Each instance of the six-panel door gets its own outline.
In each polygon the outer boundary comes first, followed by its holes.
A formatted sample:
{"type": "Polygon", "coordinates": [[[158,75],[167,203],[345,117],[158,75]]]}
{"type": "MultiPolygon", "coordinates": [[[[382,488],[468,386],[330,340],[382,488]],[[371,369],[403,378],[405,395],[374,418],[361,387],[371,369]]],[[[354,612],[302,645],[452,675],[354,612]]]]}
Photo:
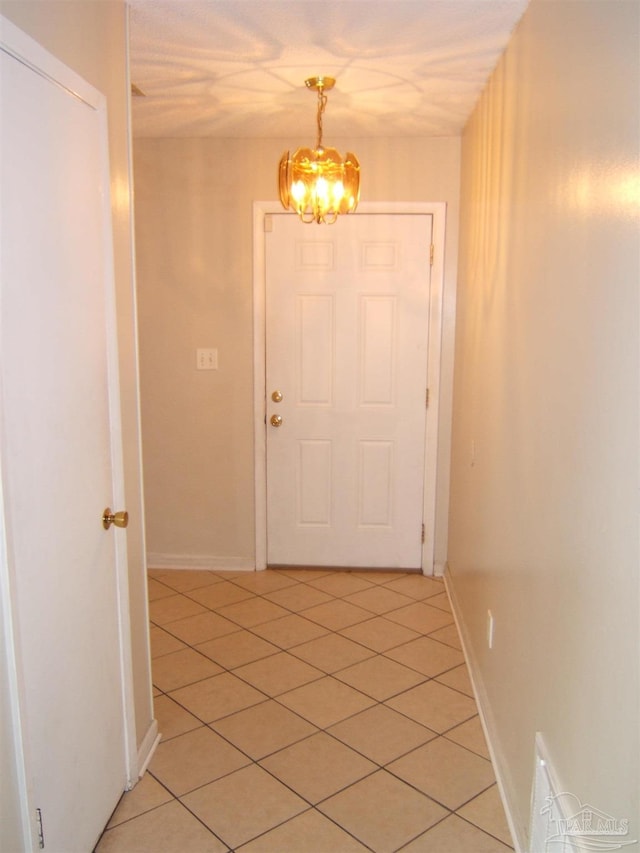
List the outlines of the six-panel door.
{"type": "Polygon", "coordinates": [[[272,230],[266,234],[266,271],[267,498],[268,564],[396,568],[419,568],[421,563],[430,271],[431,215],[354,214],[326,227],[305,225],[291,215],[272,215],[272,230]],[[274,414],[282,419],[279,426],[270,425],[274,414]],[[278,403],[271,398],[275,391],[283,396],[278,403]]]}

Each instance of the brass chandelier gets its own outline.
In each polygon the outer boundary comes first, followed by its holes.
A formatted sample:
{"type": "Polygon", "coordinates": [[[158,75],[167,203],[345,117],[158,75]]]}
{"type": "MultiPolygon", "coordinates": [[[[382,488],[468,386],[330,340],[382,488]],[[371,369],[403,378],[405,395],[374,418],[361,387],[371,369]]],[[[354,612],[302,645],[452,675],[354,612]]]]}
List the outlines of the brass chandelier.
{"type": "Polygon", "coordinates": [[[279,189],[281,201],[285,209],[289,208],[297,213],[304,223],[334,223],[339,214],[355,212],[359,199],[360,164],[356,156],[348,151],[344,160],[335,148],[324,148],[322,144],[322,120],[327,101],[326,90],[330,90],[335,84],[335,78],[319,76],[304,80],[307,88],[316,90],[318,94],[317,119],[317,143],[315,149],[299,147],[291,158],[288,151],[283,154],[279,166],[279,189]]]}

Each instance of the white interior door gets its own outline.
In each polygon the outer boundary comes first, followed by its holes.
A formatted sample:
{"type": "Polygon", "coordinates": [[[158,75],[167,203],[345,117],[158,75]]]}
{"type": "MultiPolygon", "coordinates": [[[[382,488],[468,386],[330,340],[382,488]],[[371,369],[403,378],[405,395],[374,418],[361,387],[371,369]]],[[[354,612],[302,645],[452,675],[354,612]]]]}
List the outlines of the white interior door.
{"type": "Polygon", "coordinates": [[[41,814],[45,850],[68,853],[91,850],[127,783],[123,658],[127,617],[123,530],[104,530],[101,519],[106,506],[120,510],[122,476],[119,447],[111,440],[118,427],[114,339],[113,294],[105,101],[103,97],[6,21],[2,20],[1,81],[1,291],[2,469],[8,561],[8,584],[12,591],[15,655],[21,689],[18,703],[24,736],[29,818],[38,848],[36,810],[41,814]]]}
{"type": "Polygon", "coordinates": [[[421,568],[430,273],[429,252],[432,240],[432,215],[358,214],[343,218],[333,227],[304,226],[294,215],[271,215],[266,242],[267,560],[270,565],[320,565],[383,568],[421,568]]]}

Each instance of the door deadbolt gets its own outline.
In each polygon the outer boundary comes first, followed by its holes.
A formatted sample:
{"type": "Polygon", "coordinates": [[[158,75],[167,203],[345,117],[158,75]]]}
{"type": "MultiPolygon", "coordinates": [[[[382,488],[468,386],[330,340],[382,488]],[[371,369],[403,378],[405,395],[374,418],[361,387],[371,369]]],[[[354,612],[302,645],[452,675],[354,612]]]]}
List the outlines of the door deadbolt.
{"type": "Polygon", "coordinates": [[[108,530],[112,524],[120,528],[126,528],[128,525],[128,511],[121,511],[113,513],[109,507],[107,507],[104,512],[102,518],[102,523],[105,530],[108,530]]]}

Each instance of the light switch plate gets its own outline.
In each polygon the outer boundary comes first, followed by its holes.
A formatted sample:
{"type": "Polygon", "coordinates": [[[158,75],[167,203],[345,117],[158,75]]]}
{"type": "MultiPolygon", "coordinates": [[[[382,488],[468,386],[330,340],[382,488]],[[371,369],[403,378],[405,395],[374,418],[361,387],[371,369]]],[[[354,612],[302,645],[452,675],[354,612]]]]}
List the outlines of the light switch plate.
{"type": "Polygon", "coordinates": [[[214,348],[198,348],[196,352],[197,352],[196,366],[198,370],[218,370],[218,351],[214,348]]]}

